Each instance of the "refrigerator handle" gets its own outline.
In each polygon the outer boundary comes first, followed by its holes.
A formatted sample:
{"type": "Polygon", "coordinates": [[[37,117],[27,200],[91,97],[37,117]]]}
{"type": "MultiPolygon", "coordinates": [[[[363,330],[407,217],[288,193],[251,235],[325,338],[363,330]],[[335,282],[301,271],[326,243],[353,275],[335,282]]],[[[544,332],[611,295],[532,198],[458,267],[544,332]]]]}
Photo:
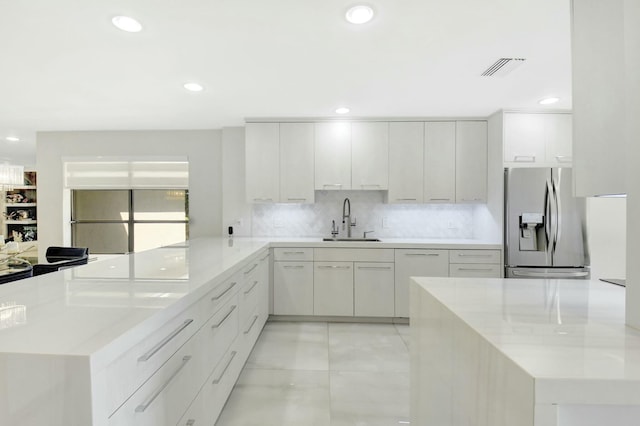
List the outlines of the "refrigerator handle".
{"type": "Polygon", "coordinates": [[[561,235],[562,222],[561,207],[561,197],[559,193],[560,187],[560,181],[561,176],[558,172],[558,178],[552,181],[553,188],[555,201],[555,212],[554,217],[555,227],[553,247],[554,252],[561,235]]]}
{"type": "Polygon", "coordinates": [[[551,183],[548,179],[546,182],[545,197],[545,204],[544,211],[546,216],[545,221],[544,227],[546,240],[546,250],[547,256],[551,256],[552,246],[553,241],[552,234],[552,190],[551,183]]]}

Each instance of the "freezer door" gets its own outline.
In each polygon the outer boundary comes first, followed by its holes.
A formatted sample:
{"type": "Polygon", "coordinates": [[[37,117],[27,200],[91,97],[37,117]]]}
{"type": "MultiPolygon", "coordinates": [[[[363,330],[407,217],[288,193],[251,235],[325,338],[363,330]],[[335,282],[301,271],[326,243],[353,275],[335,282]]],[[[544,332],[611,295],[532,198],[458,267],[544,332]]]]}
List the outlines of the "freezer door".
{"type": "Polygon", "coordinates": [[[572,168],[553,168],[552,173],[552,180],[555,197],[554,203],[556,207],[554,228],[551,238],[553,267],[574,267],[587,265],[586,253],[585,204],[585,199],[573,197],[572,190],[572,168]]]}
{"type": "Polygon", "coordinates": [[[550,216],[553,209],[551,193],[551,168],[514,168],[505,170],[505,264],[512,266],[520,265],[531,266],[552,266],[552,261],[549,242],[549,235],[553,224],[550,220],[550,216]]]}

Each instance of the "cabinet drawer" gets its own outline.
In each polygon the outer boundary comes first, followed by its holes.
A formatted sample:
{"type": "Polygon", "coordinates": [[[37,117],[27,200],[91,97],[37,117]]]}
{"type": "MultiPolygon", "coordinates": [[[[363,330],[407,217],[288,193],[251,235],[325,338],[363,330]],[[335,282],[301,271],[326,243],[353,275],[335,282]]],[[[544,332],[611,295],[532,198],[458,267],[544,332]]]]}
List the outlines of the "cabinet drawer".
{"type": "Polygon", "coordinates": [[[239,329],[239,310],[238,294],[235,294],[205,325],[202,329],[202,346],[203,350],[202,365],[202,370],[206,376],[211,373],[214,368],[220,361],[226,352],[238,335],[239,329]]]}
{"type": "Polygon", "coordinates": [[[265,287],[268,287],[268,284],[263,276],[256,274],[250,276],[244,284],[239,293],[240,317],[240,324],[244,324],[247,320],[260,305],[266,302],[265,297],[265,287]]]}
{"type": "Polygon", "coordinates": [[[109,418],[108,426],[128,426],[132,425],[141,426],[175,425],[179,421],[197,394],[202,382],[202,373],[198,366],[201,362],[199,358],[201,351],[198,333],[186,343],[139,389],[109,418]]]}
{"type": "Polygon", "coordinates": [[[501,265],[497,264],[480,264],[477,263],[473,264],[450,264],[450,277],[466,277],[489,278],[497,278],[501,277],[501,265]]]}
{"type": "Polygon", "coordinates": [[[480,263],[493,264],[501,264],[500,251],[498,250],[450,250],[450,263],[454,264],[463,263],[467,264],[471,263],[482,264],[480,263]]]}
{"type": "Polygon", "coordinates": [[[106,368],[106,385],[107,389],[105,393],[108,413],[112,413],[160,368],[201,326],[200,313],[201,309],[197,303],[160,327],[131,349],[125,353],[106,368]]]}
{"type": "Polygon", "coordinates": [[[196,397],[189,407],[187,411],[178,422],[176,426],[198,426],[207,424],[211,424],[211,421],[205,417],[205,414],[203,400],[203,392],[200,392],[196,397]]]}
{"type": "Polygon", "coordinates": [[[313,248],[274,248],[274,261],[312,261],[314,257],[313,256],[313,248]]]}
{"type": "MultiPolygon", "coordinates": [[[[243,355],[241,352],[242,338],[238,338],[226,353],[211,375],[207,379],[201,390],[204,414],[206,420],[205,425],[211,425],[215,423],[223,408],[225,403],[231,392],[238,378],[244,364],[243,355]]],[[[199,426],[198,424],[193,426],[199,426]]]]}
{"type": "Polygon", "coordinates": [[[207,321],[209,319],[217,312],[218,312],[223,305],[237,294],[242,282],[240,273],[236,273],[231,277],[219,284],[204,297],[200,302],[203,321],[207,321]]]}
{"type": "Polygon", "coordinates": [[[370,248],[372,249],[366,248],[362,249],[358,248],[316,248],[314,251],[314,261],[335,262],[347,261],[351,262],[355,261],[366,262],[394,262],[394,249],[370,248]]]}

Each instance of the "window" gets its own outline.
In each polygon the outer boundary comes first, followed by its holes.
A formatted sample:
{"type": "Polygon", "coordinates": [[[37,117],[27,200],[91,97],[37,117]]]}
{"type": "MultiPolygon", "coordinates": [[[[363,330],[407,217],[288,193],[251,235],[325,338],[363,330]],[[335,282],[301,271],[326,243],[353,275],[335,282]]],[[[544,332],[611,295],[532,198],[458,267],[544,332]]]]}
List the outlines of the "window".
{"type": "Polygon", "coordinates": [[[175,189],[140,189],[84,190],[74,189],[72,193],[71,229],[72,233],[72,245],[82,247],[89,247],[91,253],[102,254],[114,254],[140,251],[187,240],[189,235],[188,220],[188,191],[175,189]]]}

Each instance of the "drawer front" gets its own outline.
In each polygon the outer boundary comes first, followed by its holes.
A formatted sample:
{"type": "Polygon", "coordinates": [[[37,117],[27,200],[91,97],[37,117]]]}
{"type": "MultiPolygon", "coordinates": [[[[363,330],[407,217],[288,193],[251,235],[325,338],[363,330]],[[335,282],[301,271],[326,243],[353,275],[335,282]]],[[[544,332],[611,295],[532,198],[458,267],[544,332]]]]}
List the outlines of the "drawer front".
{"type": "Polygon", "coordinates": [[[274,314],[279,315],[313,315],[313,262],[274,262],[273,303],[274,314]]]}
{"type": "Polygon", "coordinates": [[[196,396],[202,383],[203,372],[198,368],[201,361],[199,358],[201,350],[199,339],[202,336],[198,333],[186,343],[139,389],[109,418],[108,426],[145,426],[176,425],[196,396]]]}
{"type": "Polygon", "coordinates": [[[313,261],[313,257],[314,253],[313,248],[273,248],[274,257],[274,261],[313,261]]]}
{"type": "Polygon", "coordinates": [[[203,321],[207,321],[215,314],[232,298],[237,294],[242,285],[241,274],[239,272],[221,283],[211,290],[207,294],[200,302],[203,321]]]}
{"type": "Polygon", "coordinates": [[[240,323],[244,324],[252,313],[257,309],[257,307],[266,302],[268,303],[265,299],[265,287],[268,288],[268,284],[264,278],[258,274],[252,274],[244,284],[239,293],[240,317],[240,323]]]}
{"type": "Polygon", "coordinates": [[[394,263],[354,263],[354,315],[368,317],[393,317],[395,309],[394,302],[394,263]]]}
{"type": "Polygon", "coordinates": [[[314,262],[314,315],[341,316],[354,316],[354,283],[353,262],[314,262]]]}
{"type": "Polygon", "coordinates": [[[239,310],[238,294],[236,293],[205,325],[202,329],[203,354],[202,361],[202,370],[206,376],[211,373],[214,368],[220,361],[238,335],[239,331],[239,310]]]}
{"type": "Polygon", "coordinates": [[[471,263],[469,264],[450,264],[450,277],[466,277],[489,278],[501,278],[501,266],[498,264],[475,264],[471,263]]]}
{"type": "Polygon", "coordinates": [[[372,262],[394,262],[394,249],[369,248],[360,249],[344,248],[318,248],[314,250],[314,261],[332,262],[349,261],[372,262]]]}
{"type": "Polygon", "coordinates": [[[450,250],[450,263],[456,263],[454,264],[462,263],[466,264],[475,263],[479,264],[483,263],[488,264],[500,264],[501,262],[500,250],[450,250]]]}
{"type": "Polygon", "coordinates": [[[197,303],[178,315],[159,328],[133,348],[125,353],[106,368],[106,402],[108,409],[108,413],[112,413],[144,383],[188,340],[192,337],[201,325],[200,308],[197,303]]]}
{"type": "Polygon", "coordinates": [[[239,376],[244,364],[242,349],[242,338],[238,338],[225,354],[222,360],[216,367],[214,371],[207,379],[201,391],[202,397],[204,404],[205,425],[214,425],[222,410],[226,401],[230,394],[239,376]]]}

